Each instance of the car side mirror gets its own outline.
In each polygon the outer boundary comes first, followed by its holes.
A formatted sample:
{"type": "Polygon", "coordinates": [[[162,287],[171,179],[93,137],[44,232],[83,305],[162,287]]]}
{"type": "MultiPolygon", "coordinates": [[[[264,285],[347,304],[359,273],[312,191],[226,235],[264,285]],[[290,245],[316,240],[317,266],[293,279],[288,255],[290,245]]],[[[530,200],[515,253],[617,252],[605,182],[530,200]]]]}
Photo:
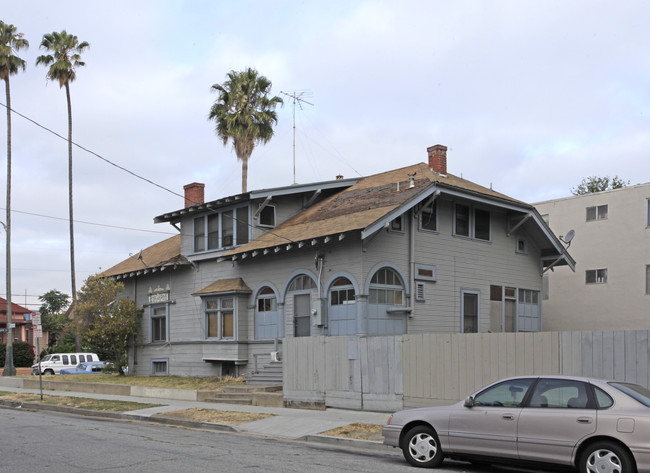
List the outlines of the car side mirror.
{"type": "Polygon", "coordinates": [[[470,408],[474,406],[474,397],[472,396],[470,396],[466,398],[464,402],[464,407],[466,407],[470,408]]]}

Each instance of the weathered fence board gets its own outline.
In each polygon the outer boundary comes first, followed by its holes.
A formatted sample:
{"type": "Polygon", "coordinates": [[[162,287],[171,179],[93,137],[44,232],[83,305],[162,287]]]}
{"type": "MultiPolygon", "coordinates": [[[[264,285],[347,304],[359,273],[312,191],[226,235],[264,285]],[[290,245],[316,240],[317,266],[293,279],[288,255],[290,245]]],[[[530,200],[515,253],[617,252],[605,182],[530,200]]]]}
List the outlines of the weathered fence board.
{"type": "Polygon", "coordinates": [[[474,334],[412,334],[382,337],[312,337],[288,338],[284,340],[285,399],[296,401],[321,401],[335,407],[363,408],[377,410],[391,410],[405,406],[416,406],[449,403],[460,399],[489,383],[508,376],[550,374],[599,377],[633,382],[648,387],[650,382],[649,331],[585,332],[490,333],[474,334]]]}

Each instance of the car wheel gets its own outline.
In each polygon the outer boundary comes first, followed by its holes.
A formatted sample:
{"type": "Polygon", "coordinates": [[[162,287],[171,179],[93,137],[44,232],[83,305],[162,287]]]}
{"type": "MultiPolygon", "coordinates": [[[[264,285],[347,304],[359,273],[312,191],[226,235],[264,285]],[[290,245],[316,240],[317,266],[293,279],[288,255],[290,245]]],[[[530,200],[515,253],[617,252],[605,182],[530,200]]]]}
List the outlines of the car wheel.
{"type": "Polygon", "coordinates": [[[402,448],[403,454],[407,462],[414,466],[419,467],[433,468],[440,465],[444,457],[439,441],[438,436],[432,428],[425,426],[416,426],[408,431],[403,439],[402,448]]]}
{"type": "Polygon", "coordinates": [[[54,372],[51,370],[45,370],[43,374],[46,375],[54,375],[54,372]]]}
{"type": "Polygon", "coordinates": [[[632,473],[635,471],[632,460],[628,452],[623,448],[612,442],[597,442],[588,447],[581,456],[579,468],[580,473],[632,473]]]}

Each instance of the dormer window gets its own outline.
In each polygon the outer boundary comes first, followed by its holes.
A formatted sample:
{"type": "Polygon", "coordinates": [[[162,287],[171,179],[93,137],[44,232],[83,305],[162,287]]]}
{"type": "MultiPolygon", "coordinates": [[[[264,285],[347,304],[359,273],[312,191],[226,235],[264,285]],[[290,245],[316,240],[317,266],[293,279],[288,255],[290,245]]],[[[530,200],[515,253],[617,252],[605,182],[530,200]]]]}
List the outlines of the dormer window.
{"type": "Polygon", "coordinates": [[[274,205],[266,205],[262,210],[259,215],[258,220],[258,225],[268,227],[275,227],[276,224],[275,207],[274,205]]]}
{"type": "Polygon", "coordinates": [[[454,235],[471,238],[477,240],[490,241],[491,237],[491,219],[489,211],[478,208],[474,208],[468,205],[456,203],[454,207],[454,235]]]}
{"type": "Polygon", "coordinates": [[[249,242],[249,224],[250,220],[248,207],[238,207],[240,208],[230,209],[201,216],[194,219],[194,233],[193,237],[195,253],[222,249],[244,244],[249,242]]]}

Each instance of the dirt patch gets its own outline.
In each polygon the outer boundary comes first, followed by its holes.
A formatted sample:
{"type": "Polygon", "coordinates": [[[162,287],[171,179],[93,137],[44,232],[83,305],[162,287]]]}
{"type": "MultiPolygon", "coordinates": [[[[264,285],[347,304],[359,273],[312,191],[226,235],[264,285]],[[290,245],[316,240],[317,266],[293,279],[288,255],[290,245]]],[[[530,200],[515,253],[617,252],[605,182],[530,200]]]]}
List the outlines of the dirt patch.
{"type": "Polygon", "coordinates": [[[256,413],[229,411],[222,411],[213,409],[199,408],[188,409],[168,412],[159,414],[161,416],[176,418],[202,422],[208,422],[224,424],[235,425],[251,422],[271,417],[273,415],[256,413]]]}
{"type": "Polygon", "coordinates": [[[28,402],[53,405],[58,405],[92,410],[105,411],[124,412],[160,406],[160,404],[153,404],[124,401],[117,401],[77,397],[44,395],[42,400],[39,394],[32,394],[8,392],[0,392],[0,399],[22,402],[28,402]]]}
{"type": "Polygon", "coordinates": [[[363,440],[378,441],[382,441],[383,437],[381,434],[382,426],[380,425],[360,423],[355,423],[344,426],[321,433],[321,435],[349,438],[363,440]]]}
{"type": "Polygon", "coordinates": [[[59,375],[42,378],[44,379],[58,381],[70,381],[119,384],[167,388],[203,390],[217,392],[221,392],[225,386],[244,385],[247,381],[242,377],[193,377],[171,376],[142,376],[110,374],[93,374],[91,375],[59,375]]]}

